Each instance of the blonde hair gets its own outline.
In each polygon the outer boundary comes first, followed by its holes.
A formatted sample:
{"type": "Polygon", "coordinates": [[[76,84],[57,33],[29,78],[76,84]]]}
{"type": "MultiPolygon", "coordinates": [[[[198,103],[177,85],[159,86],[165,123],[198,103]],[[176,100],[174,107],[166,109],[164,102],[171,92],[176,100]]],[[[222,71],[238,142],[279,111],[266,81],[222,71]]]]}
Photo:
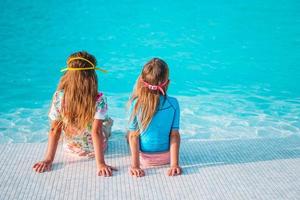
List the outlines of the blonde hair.
{"type": "MultiPolygon", "coordinates": [[[[135,87],[129,102],[129,105],[132,105],[133,101],[136,101],[135,105],[131,112],[130,121],[136,116],[139,121],[141,126],[139,131],[145,130],[147,128],[158,108],[160,99],[160,90],[152,90],[147,87],[145,87],[144,82],[153,85],[159,85],[163,83],[168,80],[169,75],[169,71],[168,66],[162,59],[154,58],[147,62],[144,66],[142,71],[136,82],[135,87]]],[[[162,88],[166,92],[168,84],[162,88]]]]}
{"type": "MultiPolygon", "coordinates": [[[[63,91],[63,96],[61,112],[62,118],[63,127],[67,135],[74,135],[75,133],[67,131],[69,127],[74,127],[78,129],[78,130],[82,130],[88,126],[93,120],[96,109],[96,100],[98,93],[98,85],[97,76],[95,70],[84,70],[76,71],[78,70],[66,71],[60,80],[57,90],[63,91]]],[[[83,58],[88,60],[96,66],[96,60],[94,56],[84,51],[80,51],[82,52],[77,52],[70,55],[67,61],[68,65],[67,67],[74,68],[88,68],[92,67],[90,63],[84,60],[76,59],[71,59],[77,57],[83,58]]]]}

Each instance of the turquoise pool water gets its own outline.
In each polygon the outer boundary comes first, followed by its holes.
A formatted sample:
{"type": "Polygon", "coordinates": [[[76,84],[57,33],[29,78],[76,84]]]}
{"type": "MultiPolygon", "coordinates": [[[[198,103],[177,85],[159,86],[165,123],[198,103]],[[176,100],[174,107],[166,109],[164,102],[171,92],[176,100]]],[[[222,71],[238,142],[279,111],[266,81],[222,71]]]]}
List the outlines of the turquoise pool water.
{"type": "Polygon", "coordinates": [[[118,1],[52,1],[22,0],[21,2],[13,1],[2,1],[0,16],[0,84],[0,143],[15,142],[40,142],[47,138],[48,121],[47,114],[51,98],[61,74],[59,70],[65,65],[65,60],[70,53],[79,50],[87,50],[96,56],[100,64],[110,70],[109,74],[99,74],[100,89],[106,93],[109,99],[111,116],[115,119],[114,134],[121,137],[126,128],[126,114],[125,105],[136,78],[145,62],[155,56],[161,57],[169,64],[171,72],[169,94],[179,98],[181,109],[181,131],[184,138],[219,139],[232,139],[266,137],[284,137],[295,134],[300,135],[300,68],[299,64],[300,52],[300,2],[296,0],[262,1],[208,1],[136,1],[132,0],[118,1]]]}

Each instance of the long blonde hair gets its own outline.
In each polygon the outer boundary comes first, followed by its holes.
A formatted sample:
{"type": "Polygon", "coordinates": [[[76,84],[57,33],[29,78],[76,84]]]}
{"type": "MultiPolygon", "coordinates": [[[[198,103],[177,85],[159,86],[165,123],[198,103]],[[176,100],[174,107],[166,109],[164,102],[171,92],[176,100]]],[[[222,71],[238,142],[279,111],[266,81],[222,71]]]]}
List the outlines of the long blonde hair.
{"type": "MultiPolygon", "coordinates": [[[[165,82],[168,81],[169,73],[168,65],[162,59],[154,58],[147,62],[144,66],[142,71],[136,82],[134,90],[130,99],[129,104],[130,106],[135,100],[136,102],[131,113],[130,120],[133,120],[134,116],[138,117],[141,126],[139,131],[142,131],[146,129],[151,121],[152,118],[156,112],[158,108],[160,99],[160,90],[152,90],[145,86],[145,82],[152,85],[160,85],[165,82]]],[[[162,89],[166,92],[168,84],[166,84],[162,89]]]]}
{"type": "MultiPolygon", "coordinates": [[[[80,130],[86,128],[88,124],[92,122],[96,109],[96,100],[98,93],[98,85],[97,76],[95,70],[70,70],[65,72],[61,79],[57,88],[57,91],[63,91],[63,97],[61,113],[62,117],[62,121],[64,129],[66,129],[69,127],[74,127],[80,130]]],[[[71,58],[80,57],[88,60],[96,66],[96,60],[94,56],[84,51],[80,51],[82,52],[77,52],[70,55],[67,61],[69,68],[88,68],[92,67],[90,63],[84,60],[76,59],[70,61],[71,58]]],[[[72,135],[76,133],[66,133],[68,135],[72,135]]]]}

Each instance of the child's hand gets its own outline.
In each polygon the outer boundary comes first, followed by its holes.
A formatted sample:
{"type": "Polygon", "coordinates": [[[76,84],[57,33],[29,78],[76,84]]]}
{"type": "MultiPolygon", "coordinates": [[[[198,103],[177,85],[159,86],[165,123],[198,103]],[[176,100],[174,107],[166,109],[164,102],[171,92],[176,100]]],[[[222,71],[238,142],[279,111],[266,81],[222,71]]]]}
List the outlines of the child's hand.
{"type": "Polygon", "coordinates": [[[113,170],[117,171],[117,169],[111,166],[104,164],[102,164],[98,166],[98,168],[97,175],[99,176],[103,176],[107,177],[112,176],[112,172],[113,170]]]}
{"type": "Polygon", "coordinates": [[[139,167],[130,167],[130,171],[129,169],[131,175],[133,176],[140,177],[145,176],[145,174],[144,170],[139,167]]]}
{"type": "Polygon", "coordinates": [[[43,173],[43,172],[51,170],[52,163],[53,162],[49,160],[46,160],[38,162],[33,165],[33,170],[39,173],[43,173]]]}
{"type": "Polygon", "coordinates": [[[171,166],[169,170],[168,169],[168,174],[169,176],[173,176],[180,175],[182,173],[182,169],[178,166],[171,166]]]}

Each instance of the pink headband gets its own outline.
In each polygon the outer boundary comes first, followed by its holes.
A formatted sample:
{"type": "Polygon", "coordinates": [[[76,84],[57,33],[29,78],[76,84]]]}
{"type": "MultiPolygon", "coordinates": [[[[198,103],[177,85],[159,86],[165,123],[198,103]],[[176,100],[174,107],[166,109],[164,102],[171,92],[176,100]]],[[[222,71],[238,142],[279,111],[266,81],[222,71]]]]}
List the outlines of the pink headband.
{"type": "Polygon", "coordinates": [[[148,89],[152,90],[156,91],[154,90],[159,90],[164,96],[165,94],[165,93],[163,89],[161,88],[164,87],[168,82],[168,78],[166,81],[159,85],[152,85],[146,82],[142,79],[141,80],[148,89]]]}

